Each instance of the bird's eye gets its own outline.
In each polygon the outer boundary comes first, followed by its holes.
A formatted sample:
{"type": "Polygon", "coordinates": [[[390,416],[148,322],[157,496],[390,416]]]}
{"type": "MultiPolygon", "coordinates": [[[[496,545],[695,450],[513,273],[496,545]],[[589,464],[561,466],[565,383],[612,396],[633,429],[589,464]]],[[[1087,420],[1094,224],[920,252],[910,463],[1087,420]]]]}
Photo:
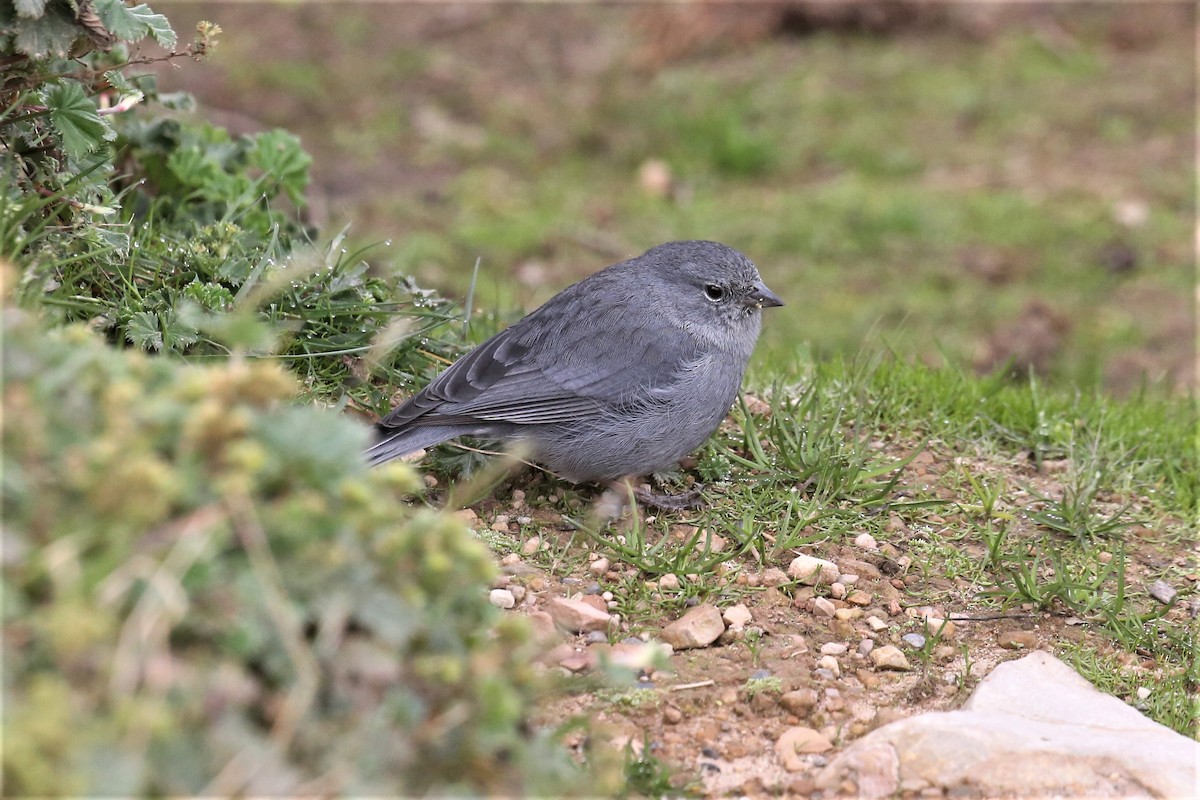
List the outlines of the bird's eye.
{"type": "Polygon", "coordinates": [[[704,287],[705,296],[712,302],[718,302],[724,299],[726,293],[724,288],[718,285],[713,284],[709,284],[704,287]]]}

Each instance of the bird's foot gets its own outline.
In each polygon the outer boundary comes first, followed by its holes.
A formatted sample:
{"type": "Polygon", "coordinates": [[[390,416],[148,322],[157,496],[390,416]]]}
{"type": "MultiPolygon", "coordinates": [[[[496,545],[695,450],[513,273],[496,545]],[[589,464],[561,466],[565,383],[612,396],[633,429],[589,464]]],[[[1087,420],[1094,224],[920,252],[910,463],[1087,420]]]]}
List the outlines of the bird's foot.
{"type": "Polygon", "coordinates": [[[702,494],[705,486],[697,484],[689,490],[681,494],[656,493],[651,491],[648,486],[643,485],[634,489],[634,497],[641,505],[664,511],[694,510],[700,508],[704,505],[702,494]]]}

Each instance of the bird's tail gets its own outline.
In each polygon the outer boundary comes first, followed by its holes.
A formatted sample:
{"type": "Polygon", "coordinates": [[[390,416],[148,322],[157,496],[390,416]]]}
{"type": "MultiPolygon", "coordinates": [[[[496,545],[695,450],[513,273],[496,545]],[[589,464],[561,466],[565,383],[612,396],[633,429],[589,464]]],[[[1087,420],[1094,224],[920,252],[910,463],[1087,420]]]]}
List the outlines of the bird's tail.
{"type": "Polygon", "coordinates": [[[449,429],[445,426],[412,427],[404,430],[391,430],[384,428],[376,428],[376,440],[365,452],[369,465],[376,466],[437,444],[459,435],[460,431],[449,429]]]}

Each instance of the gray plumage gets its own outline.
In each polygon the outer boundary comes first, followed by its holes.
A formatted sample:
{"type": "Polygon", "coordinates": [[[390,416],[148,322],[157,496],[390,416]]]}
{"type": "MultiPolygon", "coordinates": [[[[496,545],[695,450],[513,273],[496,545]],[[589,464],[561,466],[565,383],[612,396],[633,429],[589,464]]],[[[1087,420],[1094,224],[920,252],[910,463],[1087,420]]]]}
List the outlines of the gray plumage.
{"type": "Polygon", "coordinates": [[[782,301],[764,285],[754,264],[739,252],[713,241],[687,241],[662,244],[635,258],[615,264],[563,290],[529,315],[470,351],[377,424],[377,441],[366,454],[375,465],[462,435],[529,442],[535,459],[552,471],[573,481],[608,480],[666,469],[700,445],[715,431],[734,401],[761,328],[761,308],[782,305],[782,301]]]}

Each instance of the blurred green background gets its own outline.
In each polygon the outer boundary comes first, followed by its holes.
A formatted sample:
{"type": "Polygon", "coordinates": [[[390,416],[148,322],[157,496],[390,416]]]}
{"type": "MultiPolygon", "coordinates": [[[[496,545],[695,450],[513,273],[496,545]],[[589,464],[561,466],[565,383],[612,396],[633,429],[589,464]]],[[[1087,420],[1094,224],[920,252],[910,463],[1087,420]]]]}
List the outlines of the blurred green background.
{"type": "Polygon", "coordinates": [[[581,276],[668,239],[709,237],[745,250],[788,305],[770,315],[756,364],[784,371],[810,358],[891,348],[903,357],[935,362],[947,357],[985,372],[1012,360],[1014,371],[1126,393],[1146,383],[1182,392],[1194,379],[1195,12],[1193,4],[940,4],[935,3],[646,6],[442,4],[429,5],[169,3],[161,9],[183,35],[201,18],[219,23],[225,32],[208,64],[162,69],[162,89],[195,92],[204,117],[240,133],[281,125],[299,134],[315,160],[311,215],[327,230],[352,220],[352,239],[382,244],[371,253],[378,268],[405,271],[453,296],[465,295],[477,258],[480,266],[476,305],[511,312],[530,309],[581,276]]]}

